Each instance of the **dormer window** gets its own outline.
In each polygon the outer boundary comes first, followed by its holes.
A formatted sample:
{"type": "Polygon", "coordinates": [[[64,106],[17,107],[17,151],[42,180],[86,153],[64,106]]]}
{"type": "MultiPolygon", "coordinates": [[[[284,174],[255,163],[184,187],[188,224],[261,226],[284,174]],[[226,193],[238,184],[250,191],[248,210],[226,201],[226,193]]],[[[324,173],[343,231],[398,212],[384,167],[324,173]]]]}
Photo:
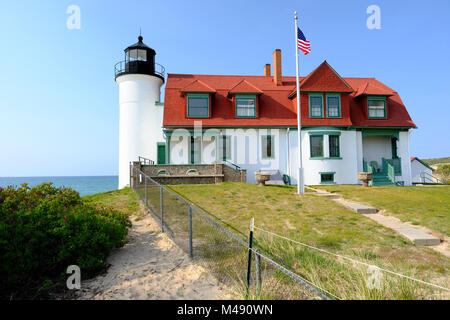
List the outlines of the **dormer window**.
{"type": "Polygon", "coordinates": [[[367,99],[367,110],[368,118],[371,119],[386,119],[386,98],[384,97],[374,97],[368,96],[367,99]]]}
{"type": "Polygon", "coordinates": [[[328,94],[326,95],[327,99],[326,102],[327,102],[326,106],[327,112],[327,117],[330,118],[340,118],[341,116],[341,111],[340,94],[328,94]]]}
{"type": "Polygon", "coordinates": [[[324,117],[323,106],[323,95],[321,94],[310,94],[309,97],[309,114],[310,118],[322,118],[324,117]]]}
{"type": "Polygon", "coordinates": [[[189,93],[187,96],[187,118],[210,118],[210,101],[209,94],[200,94],[189,93]]]}
{"type": "Polygon", "coordinates": [[[256,118],[256,95],[236,95],[235,99],[236,117],[239,118],[256,118]]]}

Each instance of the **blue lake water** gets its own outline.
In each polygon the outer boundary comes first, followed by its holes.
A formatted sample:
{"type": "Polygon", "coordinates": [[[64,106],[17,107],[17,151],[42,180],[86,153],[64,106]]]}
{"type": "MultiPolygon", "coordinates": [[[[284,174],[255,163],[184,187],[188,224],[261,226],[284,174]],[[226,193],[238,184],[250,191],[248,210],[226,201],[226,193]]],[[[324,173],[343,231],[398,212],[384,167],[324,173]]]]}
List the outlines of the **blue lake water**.
{"type": "Polygon", "coordinates": [[[0,187],[4,188],[11,185],[14,186],[19,186],[23,183],[28,183],[29,187],[35,186],[44,182],[52,182],[57,188],[62,186],[71,188],[79,192],[81,196],[104,192],[114,190],[116,190],[118,186],[118,176],[78,176],[66,177],[58,176],[56,177],[0,177],[0,187]]]}

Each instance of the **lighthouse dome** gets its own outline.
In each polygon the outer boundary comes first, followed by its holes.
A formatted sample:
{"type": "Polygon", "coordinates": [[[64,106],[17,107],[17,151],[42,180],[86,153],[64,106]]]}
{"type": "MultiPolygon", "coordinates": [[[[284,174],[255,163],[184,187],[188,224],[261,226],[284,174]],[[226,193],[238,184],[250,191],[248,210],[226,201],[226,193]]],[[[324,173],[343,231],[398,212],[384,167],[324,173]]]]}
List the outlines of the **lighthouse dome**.
{"type": "Polygon", "coordinates": [[[124,50],[125,54],[125,60],[118,62],[115,66],[115,75],[116,79],[120,76],[126,74],[145,74],[155,76],[161,78],[164,82],[165,72],[164,67],[156,63],[155,60],[156,53],[155,50],[147,46],[143,41],[143,36],[138,36],[138,42],[134,44],[129,46],[124,50]]]}

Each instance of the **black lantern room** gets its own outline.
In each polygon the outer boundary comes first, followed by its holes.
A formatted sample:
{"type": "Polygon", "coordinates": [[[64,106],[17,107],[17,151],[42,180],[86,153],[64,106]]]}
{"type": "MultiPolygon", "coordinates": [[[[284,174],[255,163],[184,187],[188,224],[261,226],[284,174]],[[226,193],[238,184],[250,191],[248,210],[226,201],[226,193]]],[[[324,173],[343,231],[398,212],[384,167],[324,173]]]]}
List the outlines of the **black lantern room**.
{"type": "Polygon", "coordinates": [[[138,42],[130,46],[125,49],[125,60],[120,62],[116,64],[115,69],[115,77],[125,74],[143,74],[156,76],[160,78],[164,81],[165,72],[164,67],[154,62],[156,53],[155,50],[149,47],[143,43],[143,36],[138,36],[138,42]]]}

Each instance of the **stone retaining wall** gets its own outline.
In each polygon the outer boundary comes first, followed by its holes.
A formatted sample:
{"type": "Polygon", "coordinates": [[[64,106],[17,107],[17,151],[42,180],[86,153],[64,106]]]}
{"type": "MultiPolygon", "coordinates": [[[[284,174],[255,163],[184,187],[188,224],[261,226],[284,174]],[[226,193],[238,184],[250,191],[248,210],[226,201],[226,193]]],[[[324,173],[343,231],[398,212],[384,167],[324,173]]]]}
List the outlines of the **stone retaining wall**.
{"type": "MultiPolygon", "coordinates": [[[[209,164],[172,165],[143,165],[138,162],[133,162],[133,166],[139,168],[147,175],[156,181],[162,184],[205,184],[220,183],[224,181],[237,182],[246,182],[246,170],[237,170],[221,163],[209,164]]],[[[132,179],[136,179],[138,177],[132,177],[132,179]]]]}

